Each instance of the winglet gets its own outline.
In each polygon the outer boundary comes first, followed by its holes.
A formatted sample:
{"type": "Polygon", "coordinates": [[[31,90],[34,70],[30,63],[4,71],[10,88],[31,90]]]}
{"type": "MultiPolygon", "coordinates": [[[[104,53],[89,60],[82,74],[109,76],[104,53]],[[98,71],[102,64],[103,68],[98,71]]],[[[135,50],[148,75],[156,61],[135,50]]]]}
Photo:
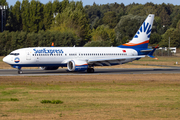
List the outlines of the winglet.
{"type": "Polygon", "coordinates": [[[54,43],[53,41],[51,47],[54,47],[54,43]]]}

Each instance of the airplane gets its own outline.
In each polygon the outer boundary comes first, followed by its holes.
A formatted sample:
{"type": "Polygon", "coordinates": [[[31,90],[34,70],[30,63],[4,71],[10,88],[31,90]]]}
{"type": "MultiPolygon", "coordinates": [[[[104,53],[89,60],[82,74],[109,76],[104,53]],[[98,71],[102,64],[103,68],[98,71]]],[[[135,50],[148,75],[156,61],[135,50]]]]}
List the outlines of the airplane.
{"type": "Polygon", "coordinates": [[[148,45],[150,38],[152,28],[154,19],[154,14],[149,14],[145,21],[144,21],[132,40],[127,43],[121,45],[116,47],[37,47],[23,48],[12,51],[11,53],[3,58],[3,61],[13,67],[18,69],[18,74],[22,74],[24,72],[20,69],[23,67],[41,67],[41,69],[46,70],[56,70],[60,67],[67,67],[68,71],[76,71],[78,72],[83,71],[87,71],[87,73],[94,73],[94,67],[97,66],[109,66],[122,64],[134,61],[134,60],[138,60],[143,57],[148,56],[152,58],[156,58],[153,55],[153,54],[157,47],[150,49],[149,50],[148,45]]]}

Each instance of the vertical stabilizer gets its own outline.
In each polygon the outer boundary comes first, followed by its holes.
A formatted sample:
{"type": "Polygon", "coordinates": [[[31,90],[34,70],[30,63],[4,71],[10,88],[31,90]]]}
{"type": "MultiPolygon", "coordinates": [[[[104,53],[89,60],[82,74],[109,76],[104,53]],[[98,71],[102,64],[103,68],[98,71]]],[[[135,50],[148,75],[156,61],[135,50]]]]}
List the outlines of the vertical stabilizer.
{"type": "Polygon", "coordinates": [[[149,14],[148,16],[137,32],[131,41],[125,44],[119,46],[117,47],[126,48],[134,48],[147,49],[150,37],[153,24],[154,18],[154,14],[149,14]]]}

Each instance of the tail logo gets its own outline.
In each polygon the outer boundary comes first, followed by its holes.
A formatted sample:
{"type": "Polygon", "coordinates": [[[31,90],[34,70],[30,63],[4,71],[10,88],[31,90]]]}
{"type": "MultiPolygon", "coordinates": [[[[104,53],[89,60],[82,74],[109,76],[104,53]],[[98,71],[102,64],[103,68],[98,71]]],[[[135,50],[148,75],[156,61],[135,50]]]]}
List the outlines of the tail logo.
{"type": "Polygon", "coordinates": [[[146,34],[148,38],[150,38],[151,30],[152,30],[151,25],[152,24],[147,23],[147,24],[144,22],[134,37],[134,38],[138,38],[140,36],[138,35],[145,34],[146,34]]]}

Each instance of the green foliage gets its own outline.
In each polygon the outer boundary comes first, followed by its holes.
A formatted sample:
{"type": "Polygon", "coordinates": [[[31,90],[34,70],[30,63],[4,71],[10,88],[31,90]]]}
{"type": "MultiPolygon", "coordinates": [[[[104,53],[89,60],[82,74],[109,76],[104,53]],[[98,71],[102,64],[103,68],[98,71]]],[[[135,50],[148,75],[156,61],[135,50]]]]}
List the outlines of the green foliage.
{"type": "Polygon", "coordinates": [[[180,30],[178,29],[176,29],[173,33],[171,37],[170,38],[171,42],[170,40],[170,45],[176,47],[178,47],[179,49],[180,45],[180,30]]]}
{"type": "Polygon", "coordinates": [[[125,43],[129,42],[129,38],[130,37],[126,36],[124,37],[123,37],[119,43],[119,45],[125,44],[125,43]]]}
{"type": "Polygon", "coordinates": [[[64,0],[62,2],[59,2],[59,0],[54,0],[52,4],[52,11],[53,13],[61,13],[62,10],[64,10],[66,6],[67,3],[69,2],[67,0],[64,0]],[[64,6],[64,7],[63,7],[64,6]],[[62,7],[63,7],[63,8],[62,7]]]}
{"type": "Polygon", "coordinates": [[[161,40],[162,39],[161,35],[160,35],[157,33],[152,33],[150,38],[150,42],[148,43],[153,44],[158,44],[161,40]]]}
{"type": "Polygon", "coordinates": [[[0,0],[0,4],[3,5],[7,5],[9,4],[5,1],[7,0],[0,0]]]}
{"type": "Polygon", "coordinates": [[[12,12],[11,16],[12,28],[13,31],[19,30],[18,31],[22,29],[22,24],[21,9],[21,4],[18,0],[14,6],[11,11],[12,12]]]}
{"type": "Polygon", "coordinates": [[[38,1],[32,0],[30,3],[29,13],[30,19],[29,17],[29,22],[28,27],[29,27],[28,31],[31,32],[39,32],[37,31],[42,30],[43,26],[43,4],[38,1]]]}
{"type": "Polygon", "coordinates": [[[117,17],[115,12],[113,11],[109,11],[111,12],[107,12],[105,13],[103,18],[102,19],[104,24],[108,25],[110,28],[114,28],[118,22],[117,20],[119,20],[115,17],[117,17]]]}
{"type": "Polygon", "coordinates": [[[56,104],[62,104],[63,102],[64,101],[56,100],[51,100],[53,101],[49,100],[42,100],[41,103],[43,104],[47,103],[56,104]]]}
{"type": "Polygon", "coordinates": [[[19,101],[19,99],[15,98],[11,98],[10,101],[19,101]]]}
{"type": "Polygon", "coordinates": [[[83,46],[85,47],[110,47],[111,45],[110,41],[105,41],[100,40],[96,41],[90,41],[83,46]]]}
{"type": "Polygon", "coordinates": [[[179,25],[180,27],[180,22],[177,23],[177,28],[171,28],[166,31],[165,34],[162,35],[162,40],[160,42],[160,46],[165,47],[169,46],[169,38],[170,40],[170,46],[177,47],[179,48],[180,46],[180,32],[179,25]]]}
{"type": "MultiPolygon", "coordinates": [[[[109,26],[102,25],[97,28],[98,29],[93,29],[91,35],[92,37],[92,41],[109,41],[107,42],[111,44],[110,45],[114,45],[115,39],[115,33],[114,29],[110,29],[109,26]]],[[[109,46],[109,44],[107,45],[109,46]]]]}
{"type": "MultiPolygon", "coordinates": [[[[84,46],[88,41],[92,40],[92,42],[100,40],[105,42],[108,41],[106,46],[109,45],[119,45],[131,40],[138,29],[149,13],[150,14],[155,14],[155,18],[151,37],[150,44],[159,44],[166,47],[166,40],[164,39],[168,37],[168,30],[175,29],[171,35],[171,45],[179,47],[179,37],[180,21],[179,23],[180,15],[180,6],[178,5],[167,4],[163,3],[158,5],[150,2],[143,5],[134,3],[125,6],[123,3],[119,4],[115,2],[115,3],[99,5],[95,3],[92,6],[88,5],[84,7],[82,1],[74,1],[66,0],[58,1],[60,0],[49,1],[48,3],[44,4],[37,0],[21,0],[23,2],[17,1],[14,6],[10,6],[7,10],[6,19],[7,17],[6,25],[6,29],[10,32],[5,32],[0,34],[0,55],[4,55],[17,48],[25,47],[42,46],[47,46],[53,41],[56,45],[61,46],[84,46]],[[110,26],[108,28],[104,26],[110,26]]],[[[7,5],[6,0],[0,0],[1,5],[7,5]]],[[[97,46],[99,46],[97,41],[97,46]]]]}
{"type": "Polygon", "coordinates": [[[62,104],[63,102],[64,101],[56,100],[52,100],[51,103],[54,104],[62,104]]]}
{"type": "Polygon", "coordinates": [[[162,35],[162,39],[160,43],[160,46],[164,47],[169,46],[169,36],[171,38],[172,35],[175,30],[174,28],[170,28],[172,29],[168,29],[165,34],[162,35]]]}
{"type": "Polygon", "coordinates": [[[95,28],[95,29],[99,26],[103,24],[107,24],[111,27],[109,28],[114,28],[118,22],[121,16],[125,14],[125,7],[123,3],[119,4],[117,4],[116,2],[112,4],[108,4],[100,5],[100,6],[95,3],[94,2],[93,6],[88,6],[90,5],[85,6],[85,10],[87,13],[89,17],[90,21],[91,28],[95,28]],[[110,23],[107,22],[110,21],[110,23]]]}
{"type": "Polygon", "coordinates": [[[49,100],[42,100],[41,102],[42,104],[47,103],[51,103],[51,101],[49,100]]]}
{"type": "Polygon", "coordinates": [[[176,25],[176,27],[179,31],[180,30],[180,18],[176,25]]]}
{"type": "Polygon", "coordinates": [[[71,33],[66,32],[62,33],[57,31],[54,32],[50,31],[40,31],[37,33],[31,32],[33,33],[22,32],[24,31],[18,32],[20,31],[15,32],[11,32],[5,31],[1,33],[0,34],[0,55],[6,55],[10,53],[12,51],[16,49],[27,47],[33,47],[42,46],[40,47],[50,46],[53,41],[55,44],[55,46],[71,46],[76,45],[77,40],[78,41],[76,37],[71,33]]]}
{"type": "Polygon", "coordinates": [[[80,46],[84,44],[88,39],[89,41],[89,32],[90,28],[89,26],[87,14],[85,12],[83,7],[82,2],[77,2],[71,1],[66,7],[63,11],[63,12],[58,14],[55,19],[55,22],[52,28],[50,29],[53,31],[67,32],[71,32],[73,34],[79,39],[78,43],[80,46]]]}
{"type": "Polygon", "coordinates": [[[54,12],[52,10],[52,3],[51,2],[47,2],[49,3],[45,4],[43,10],[44,8],[43,12],[44,16],[43,15],[44,19],[43,21],[44,27],[44,29],[47,29],[45,30],[50,29],[53,19],[53,16],[54,12]]]}
{"type": "Polygon", "coordinates": [[[165,9],[161,9],[163,10],[159,13],[161,14],[159,15],[162,21],[162,25],[170,25],[170,17],[165,9]]]}
{"type": "Polygon", "coordinates": [[[91,34],[93,42],[94,41],[99,41],[97,40],[108,41],[109,39],[107,31],[108,27],[108,26],[101,25],[103,26],[99,26],[97,29],[93,29],[91,34]]]}
{"type": "Polygon", "coordinates": [[[121,18],[121,19],[115,28],[116,36],[116,40],[120,42],[121,43],[120,41],[125,37],[128,39],[132,39],[132,38],[135,34],[139,28],[140,25],[142,24],[146,17],[142,16],[135,16],[131,15],[127,15],[122,17],[121,18]]]}
{"type": "Polygon", "coordinates": [[[59,116],[62,117],[62,113],[60,113],[59,116]]]}
{"type": "Polygon", "coordinates": [[[21,9],[22,13],[21,17],[22,15],[22,23],[23,27],[22,30],[25,31],[29,32],[29,26],[30,28],[29,24],[30,14],[29,15],[30,9],[30,4],[28,0],[23,0],[22,3],[21,9]]]}
{"type": "MultiPolygon", "coordinates": [[[[102,13],[100,9],[100,6],[99,6],[95,4],[92,5],[94,6],[85,6],[85,10],[88,15],[88,16],[90,20],[91,27],[94,28],[94,24],[96,24],[101,17],[102,15],[102,13]]],[[[98,23],[97,27],[99,25],[98,23]]]]}
{"type": "Polygon", "coordinates": [[[131,8],[128,13],[129,14],[137,15],[142,16],[144,16],[146,14],[145,11],[141,10],[144,8],[144,5],[140,4],[138,5],[136,5],[131,8]]]}

